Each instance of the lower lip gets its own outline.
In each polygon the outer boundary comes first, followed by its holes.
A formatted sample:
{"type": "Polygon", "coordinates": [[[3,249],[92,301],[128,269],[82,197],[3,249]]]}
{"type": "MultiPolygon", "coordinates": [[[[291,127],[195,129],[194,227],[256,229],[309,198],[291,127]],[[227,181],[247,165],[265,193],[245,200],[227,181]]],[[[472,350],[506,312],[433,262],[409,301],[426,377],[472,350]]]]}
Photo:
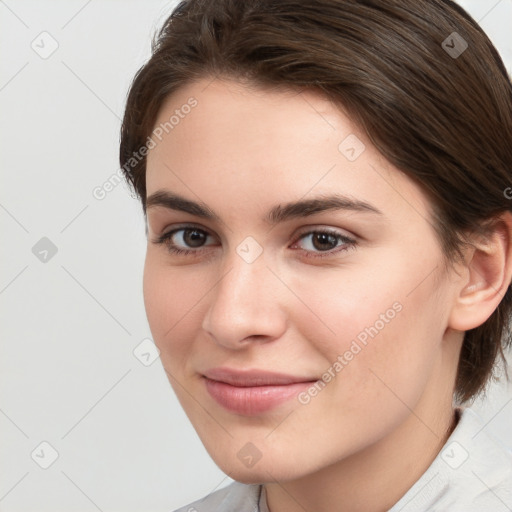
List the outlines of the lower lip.
{"type": "Polygon", "coordinates": [[[303,382],[284,385],[276,385],[244,387],[234,386],[221,382],[205,378],[206,389],[215,401],[226,409],[232,412],[243,415],[255,415],[266,412],[295,397],[302,391],[311,386],[314,382],[303,382]]]}

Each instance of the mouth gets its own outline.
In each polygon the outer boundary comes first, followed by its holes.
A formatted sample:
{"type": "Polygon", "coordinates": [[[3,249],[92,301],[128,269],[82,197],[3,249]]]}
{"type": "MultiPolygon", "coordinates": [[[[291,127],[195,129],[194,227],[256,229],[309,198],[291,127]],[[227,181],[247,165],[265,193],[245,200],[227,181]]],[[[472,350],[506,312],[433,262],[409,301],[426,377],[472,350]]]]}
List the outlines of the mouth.
{"type": "Polygon", "coordinates": [[[226,368],[215,368],[204,373],[203,377],[207,391],[216,402],[229,411],[237,414],[249,416],[257,415],[269,411],[290,400],[318,380],[314,378],[302,377],[256,370],[239,371],[226,368]]]}

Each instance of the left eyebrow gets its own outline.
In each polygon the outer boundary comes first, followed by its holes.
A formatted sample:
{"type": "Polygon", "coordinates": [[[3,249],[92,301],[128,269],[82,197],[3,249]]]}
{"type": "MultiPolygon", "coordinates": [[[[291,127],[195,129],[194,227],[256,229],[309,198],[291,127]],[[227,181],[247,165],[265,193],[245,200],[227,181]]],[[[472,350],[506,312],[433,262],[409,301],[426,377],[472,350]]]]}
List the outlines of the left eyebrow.
{"type": "Polygon", "coordinates": [[[331,194],[331,195],[291,202],[273,207],[267,215],[266,221],[272,225],[295,218],[307,217],[319,213],[326,211],[341,210],[357,212],[365,212],[374,214],[384,216],[383,212],[368,202],[356,199],[348,196],[337,194],[331,194]]]}
{"type": "MultiPolygon", "coordinates": [[[[272,225],[296,218],[303,218],[327,211],[340,210],[365,213],[384,216],[383,212],[373,205],[365,201],[359,200],[349,196],[338,194],[332,194],[308,199],[295,201],[277,205],[271,208],[263,220],[272,225]]],[[[146,205],[147,209],[158,206],[187,213],[210,220],[221,221],[220,216],[203,203],[198,203],[174,193],[164,190],[159,190],[147,198],[146,205]]]]}

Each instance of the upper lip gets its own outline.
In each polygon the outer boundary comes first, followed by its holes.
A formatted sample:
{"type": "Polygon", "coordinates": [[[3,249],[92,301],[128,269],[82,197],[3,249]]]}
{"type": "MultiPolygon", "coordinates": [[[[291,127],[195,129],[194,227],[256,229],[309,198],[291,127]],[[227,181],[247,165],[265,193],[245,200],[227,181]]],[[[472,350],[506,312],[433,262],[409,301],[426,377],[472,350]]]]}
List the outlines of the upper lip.
{"type": "Polygon", "coordinates": [[[242,370],[238,370],[227,368],[213,368],[202,373],[206,378],[234,386],[242,387],[271,386],[287,385],[304,382],[310,382],[318,380],[314,378],[294,376],[286,374],[255,369],[242,370]]]}

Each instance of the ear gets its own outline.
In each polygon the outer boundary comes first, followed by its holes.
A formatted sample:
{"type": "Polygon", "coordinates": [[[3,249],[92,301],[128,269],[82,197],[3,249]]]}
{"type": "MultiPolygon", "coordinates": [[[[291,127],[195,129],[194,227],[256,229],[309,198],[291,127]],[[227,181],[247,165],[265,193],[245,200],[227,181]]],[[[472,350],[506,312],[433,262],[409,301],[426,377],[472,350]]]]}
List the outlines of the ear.
{"type": "Polygon", "coordinates": [[[484,239],[478,237],[473,240],[473,246],[468,252],[468,257],[463,268],[462,278],[457,285],[455,301],[449,318],[448,327],[461,331],[466,331],[482,325],[492,314],[497,308],[511,283],[512,277],[512,213],[507,211],[495,219],[488,237],[484,239]]]}

